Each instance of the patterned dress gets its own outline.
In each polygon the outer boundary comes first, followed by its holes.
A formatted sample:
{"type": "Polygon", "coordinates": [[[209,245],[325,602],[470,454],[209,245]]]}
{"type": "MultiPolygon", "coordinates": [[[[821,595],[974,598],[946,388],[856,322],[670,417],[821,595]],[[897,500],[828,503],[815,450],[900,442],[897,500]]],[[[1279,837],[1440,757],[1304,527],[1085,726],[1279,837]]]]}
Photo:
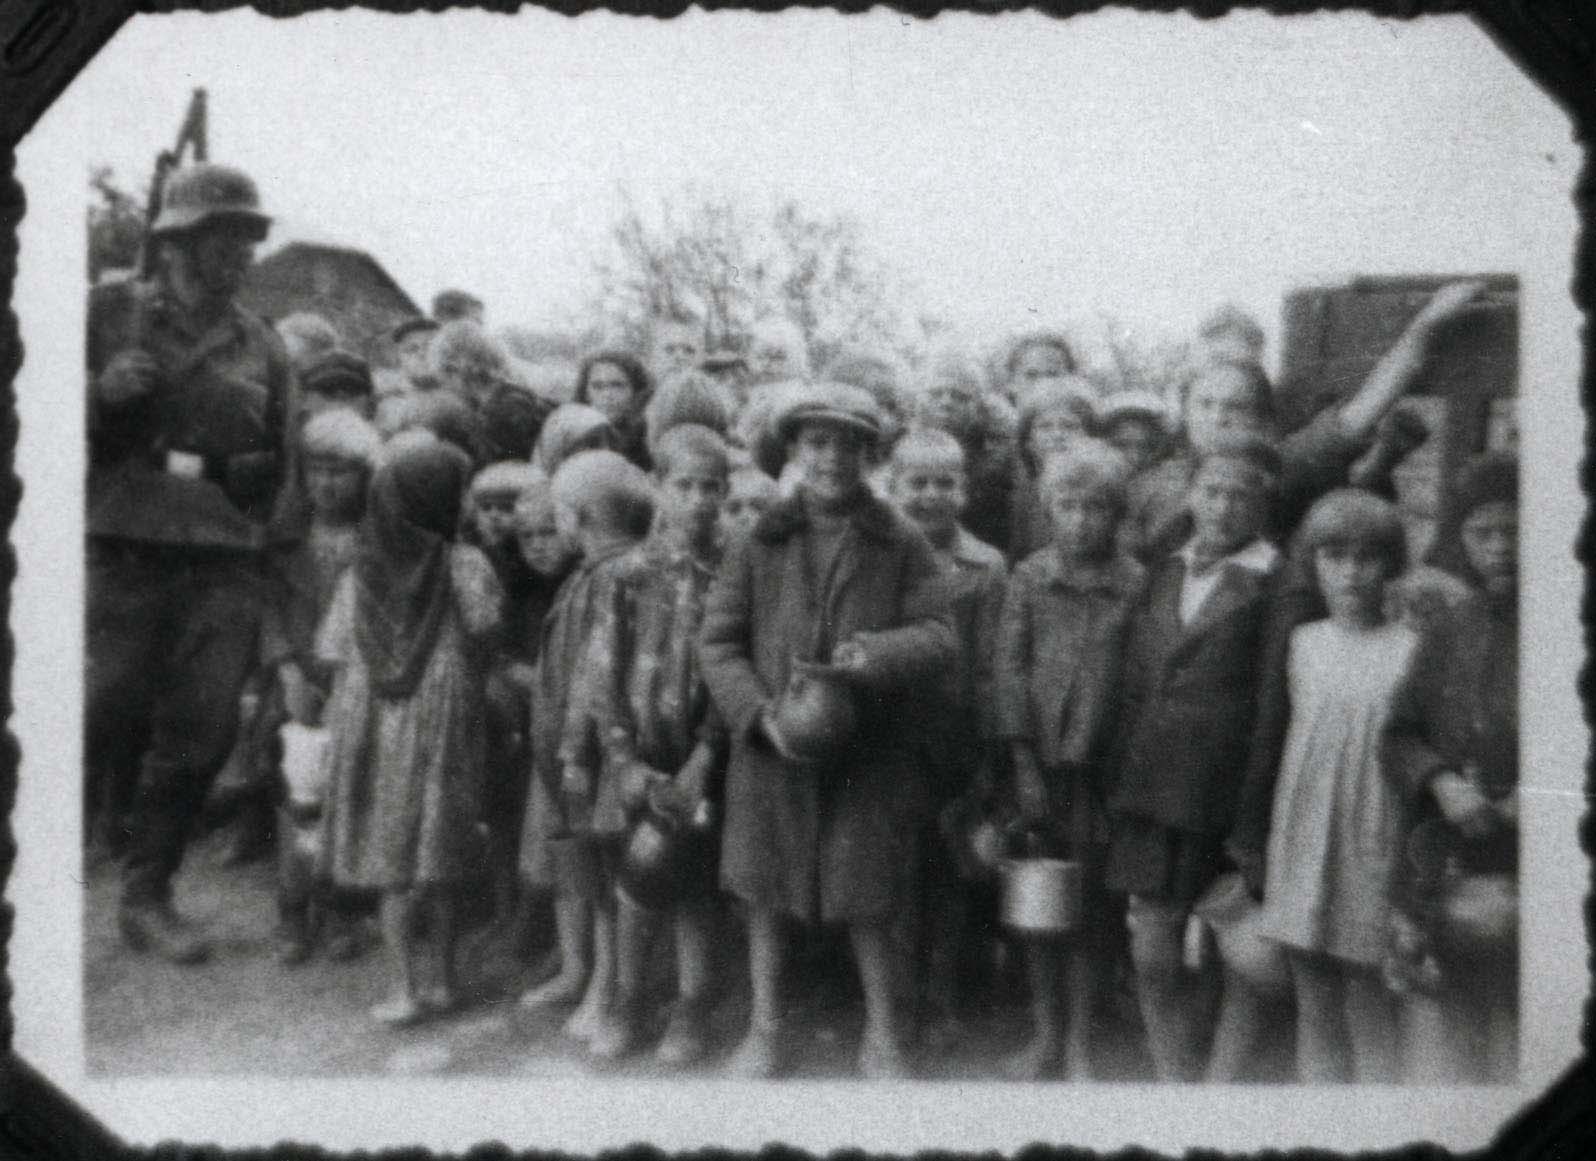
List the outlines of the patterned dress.
{"type": "Polygon", "coordinates": [[[1381,745],[1394,694],[1408,671],[1418,638],[1408,626],[1393,622],[1368,631],[1351,631],[1327,619],[1300,626],[1292,635],[1289,665],[1291,719],[1274,799],[1261,934],[1294,949],[1320,953],[1357,964],[1378,966],[1387,948],[1388,898],[1400,848],[1401,798],[1381,772],[1381,745]]]}
{"type": "Polygon", "coordinates": [[[719,564],[719,554],[702,559],[657,535],[625,556],[607,577],[597,604],[597,614],[576,697],[581,711],[593,722],[605,759],[592,825],[599,831],[620,830],[626,823],[617,791],[620,773],[637,761],[673,776],[686,762],[701,739],[723,753],[726,735],[711,711],[708,691],[696,660],[696,638],[703,618],[707,593],[719,564]]]}
{"type": "Polygon", "coordinates": [[[324,870],[339,886],[388,890],[459,881],[470,873],[480,815],[484,773],[483,688],[486,652],[481,644],[498,632],[502,596],[493,569],[479,550],[455,545],[450,555],[451,605],[412,696],[392,699],[375,696],[355,634],[357,591],[353,571],[344,575],[316,643],[320,659],[339,666],[326,716],[330,736],[325,758],[329,790],[325,817],[324,870]]]}

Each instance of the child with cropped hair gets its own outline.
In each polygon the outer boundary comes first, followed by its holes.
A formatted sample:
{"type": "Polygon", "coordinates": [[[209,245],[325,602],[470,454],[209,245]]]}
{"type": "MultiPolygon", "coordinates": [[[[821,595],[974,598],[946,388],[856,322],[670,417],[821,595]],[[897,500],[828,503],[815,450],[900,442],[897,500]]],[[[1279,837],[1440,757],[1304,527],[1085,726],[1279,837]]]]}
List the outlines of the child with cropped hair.
{"type": "Polygon", "coordinates": [[[581,560],[560,589],[543,627],[541,647],[532,674],[530,745],[533,783],[523,827],[520,859],[521,873],[531,886],[553,887],[562,966],[555,977],[520,997],[525,1008],[582,1000],[565,1027],[568,1034],[587,1040],[611,1001],[614,983],[613,909],[604,862],[604,837],[595,833],[595,806],[613,794],[612,780],[602,777],[599,734],[588,709],[592,701],[582,691],[586,650],[609,587],[625,556],[648,533],[655,506],[648,476],[615,451],[591,450],[572,455],[552,477],[551,490],[558,530],[577,546],[581,560]]]}
{"type": "Polygon", "coordinates": [[[1016,566],[1003,607],[997,645],[995,698],[999,737],[1007,744],[1012,763],[1015,798],[1024,820],[1067,839],[1070,857],[1082,865],[1083,912],[1080,929],[1064,942],[1033,940],[1026,949],[1034,1030],[1031,1043],[1006,1065],[1010,1076],[1037,1080],[1065,1064],[1074,1080],[1090,1076],[1091,1019],[1109,918],[1103,885],[1107,746],[1115,724],[1123,657],[1132,617],[1146,580],[1142,567],[1116,549],[1118,525],[1124,514],[1130,471],[1122,456],[1106,442],[1076,440],[1068,455],[1052,458],[1042,473],[1039,493],[1053,523],[1053,541],[1016,566]]]}
{"type": "Polygon", "coordinates": [[[1133,611],[1123,668],[1120,725],[1114,753],[1107,886],[1130,896],[1127,920],[1144,1024],[1157,1072],[1162,1079],[1194,1079],[1199,1071],[1214,981],[1187,968],[1184,952],[1193,905],[1222,871],[1223,848],[1248,755],[1257,704],[1264,628],[1275,590],[1280,553],[1263,534],[1282,468],[1274,442],[1258,434],[1223,432],[1213,437],[1198,462],[1188,495],[1192,532],[1186,541],[1151,567],[1147,588],[1133,611]]]}
{"type": "Polygon", "coordinates": [[[943,813],[964,799],[983,800],[991,795],[994,727],[992,717],[993,657],[1007,571],[1002,554],[967,531],[959,522],[967,502],[964,449],[951,434],[936,428],[911,428],[895,445],[885,466],[889,497],[927,538],[950,586],[960,659],[923,712],[923,746],[930,786],[928,829],[919,846],[922,860],[919,897],[904,911],[913,950],[915,1023],[929,1041],[945,1043],[958,1035],[955,996],[956,963],[965,937],[970,885],[961,880],[956,860],[937,828],[943,813]]]}
{"type": "Polygon", "coordinates": [[[721,520],[723,532],[728,541],[745,538],[750,535],[759,518],[781,498],[778,482],[766,472],[751,464],[744,464],[732,469],[729,478],[727,495],[722,505],[721,520]]]}
{"type": "Polygon", "coordinates": [[[728,741],[722,721],[712,708],[696,655],[696,637],[703,618],[706,594],[722,559],[717,520],[729,470],[726,444],[718,434],[702,425],[676,425],[653,442],[658,515],[649,539],[623,557],[605,590],[584,665],[587,710],[598,727],[604,755],[604,782],[611,792],[595,805],[595,829],[620,829],[649,810],[672,819],[682,842],[694,845],[698,856],[689,874],[670,884],[636,883],[622,876],[617,894],[617,997],[590,1046],[596,1058],[617,1058],[634,1050],[645,1036],[648,1015],[644,993],[649,955],[661,919],[669,920],[675,936],[679,995],[657,1054],[663,1062],[678,1065],[698,1060],[706,1052],[712,994],[710,977],[714,878],[713,833],[708,826],[713,777],[723,765],[728,741]]]}

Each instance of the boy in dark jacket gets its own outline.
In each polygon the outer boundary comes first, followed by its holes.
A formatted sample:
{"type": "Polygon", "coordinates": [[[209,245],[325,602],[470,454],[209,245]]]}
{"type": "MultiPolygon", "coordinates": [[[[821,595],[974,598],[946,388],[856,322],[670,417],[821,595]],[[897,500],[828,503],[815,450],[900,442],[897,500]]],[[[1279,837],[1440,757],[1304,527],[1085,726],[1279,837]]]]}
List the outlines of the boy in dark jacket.
{"type": "Polygon", "coordinates": [[[1109,799],[1111,834],[1107,873],[1108,888],[1129,894],[1128,926],[1142,1012],[1154,1061],[1162,1079],[1194,1079],[1200,1071],[1210,989],[1183,966],[1183,947],[1193,904],[1219,873],[1255,714],[1264,621],[1274,588],[1280,553],[1262,534],[1281,467],[1278,452],[1268,439],[1251,433],[1219,436],[1199,460],[1188,496],[1193,528],[1190,539],[1151,568],[1147,590],[1134,615],[1123,674],[1122,725],[1116,749],[1115,784],[1109,799]]]}

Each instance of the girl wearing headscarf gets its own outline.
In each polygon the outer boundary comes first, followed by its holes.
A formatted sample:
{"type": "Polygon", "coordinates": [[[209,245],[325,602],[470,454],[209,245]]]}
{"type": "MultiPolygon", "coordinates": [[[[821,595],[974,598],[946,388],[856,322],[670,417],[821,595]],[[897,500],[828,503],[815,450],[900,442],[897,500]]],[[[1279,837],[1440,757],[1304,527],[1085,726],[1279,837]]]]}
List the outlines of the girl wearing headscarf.
{"type": "Polygon", "coordinates": [[[387,445],[375,471],[353,565],[342,578],[317,641],[318,656],[336,671],[327,714],[325,868],[335,885],[380,892],[383,939],[395,967],[395,991],[370,1014],[383,1024],[402,1026],[455,1005],[453,888],[468,875],[484,786],[483,684],[490,643],[500,624],[502,598],[492,566],[479,550],[455,542],[461,506],[471,475],[470,459],[457,448],[423,431],[398,435],[387,445]],[[438,947],[432,979],[420,987],[411,919],[416,905],[427,902],[438,947]]]}

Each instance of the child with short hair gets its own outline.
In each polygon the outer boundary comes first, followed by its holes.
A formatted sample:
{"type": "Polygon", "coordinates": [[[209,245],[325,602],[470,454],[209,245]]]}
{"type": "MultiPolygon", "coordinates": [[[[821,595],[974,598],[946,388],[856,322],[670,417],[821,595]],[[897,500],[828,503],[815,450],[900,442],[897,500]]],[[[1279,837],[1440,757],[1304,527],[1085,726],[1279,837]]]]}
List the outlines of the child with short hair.
{"type": "MultiPolygon", "coordinates": [[[[697,841],[704,854],[711,849],[704,816],[713,790],[710,782],[724,762],[728,741],[722,721],[712,708],[695,652],[708,589],[722,560],[717,522],[728,473],[727,447],[719,435],[706,427],[689,424],[672,427],[654,442],[657,519],[648,540],[624,556],[606,589],[584,664],[589,710],[600,731],[606,780],[615,793],[595,807],[595,829],[619,829],[648,809],[673,815],[684,842],[697,841]]],[[[713,909],[713,860],[704,857],[697,866],[703,878],[676,884],[677,898],[656,911],[657,900],[633,897],[622,880],[617,896],[617,997],[590,1046],[596,1058],[618,1058],[637,1048],[646,1033],[645,978],[649,955],[661,918],[674,929],[679,995],[657,1055],[665,1063],[680,1065],[699,1060],[706,1050],[712,997],[710,973],[713,909]]]]}
{"type": "Polygon", "coordinates": [[[522,642],[511,639],[519,609],[538,580],[521,558],[517,541],[515,511],[522,492],[546,478],[524,461],[500,461],[485,466],[474,475],[468,493],[461,540],[480,549],[493,567],[504,595],[503,635],[492,655],[487,674],[484,728],[487,750],[487,774],[483,818],[487,832],[494,921],[502,932],[513,935],[518,889],[517,854],[530,766],[525,752],[527,685],[510,671],[522,656],[522,642]]]}
{"type": "Polygon", "coordinates": [[[1121,722],[1113,764],[1107,885],[1130,896],[1127,918],[1142,1014],[1157,1072],[1164,1079],[1194,1079],[1199,1070],[1211,982],[1186,971],[1183,952],[1193,905],[1222,870],[1223,846],[1247,758],[1256,708],[1264,625],[1276,584],[1280,552],[1262,535],[1282,466],[1274,443],[1257,434],[1223,432],[1207,443],[1188,492],[1193,531],[1184,544],[1157,562],[1133,614],[1122,677],[1121,722]]]}
{"type": "Polygon", "coordinates": [[[752,464],[746,464],[732,469],[729,476],[727,494],[721,508],[721,520],[723,532],[728,541],[746,538],[752,531],[759,518],[780,499],[779,484],[770,475],[752,464]]]}
{"type": "Polygon", "coordinates": [[[648,532],[655,505],[647,476],[615,451],[591,450],[572,455],[552,477],[551,488],[559,531],[579,547],[581,561],[563,584],[543,625],[542,643],[532,675],[531,712],[532,789],[523,826],[520,861],[522,875],[532,886],[553,886],[562,967],[555,977],[523,994],[520,1003],[529,1008],[581,1000],[564,1029],[581,1040],[591,1036],[610,1001],[614,983],[613,910],[594,825],[596,803],[613,792],[612,780],[601,777],[599,739],[581,685],[587,646],[610,585],[625,556],[648,532]]]}
{"type": "MultiPolygon", "coordinates": [[[[310,519],[303,537],[271,561],[269,568],[270,595],[262,622],[262,670],[274,676],[260,713],[260,725],[273,736],[265,748],[268,760],[278,766],[285,755],[276,733],[287,723],[322,734],[323,711],[332,676],[316,660],[316,631],[328,610],[341,577],[355,558],[359,523],[365,510],[368,480],[380,448],[380,438],[370,423],[351,410],[332,410],[312,417],[299,432],[300,459],[310,519]]],[[[341,923],[314,881],[325,787],[318,779],[303,787],[290,783],[288,799],[278,807],[278,925],[275,951],[280,962],[296,965],[312,953],[319,919],[336,926],[326,944],[332,958],[348,958],[356,948],[347,923],[341,923]]]]}
{"type": "Polygon", "coordinates": [[[958,1034],[954,985],[958,958],[965,937],[970,885],[961,880],[956,859],[936,827],[944,812],[961,799],[989,797],[993,780],[993,658],[1007,569],[1001,552],[973,536],[959,523],[967,502],[964,449],[951,434],[935,428],[911,428],[895,445],[886,466],[888,495],[925,536],[951,586],[954,624],[959,644],[959,661],[923,713],[923,748],[930,777],[929,826],[921,841],[921,889],[915,906],[906,909],[906,924],[912,928],[916,1023],[929,1041],[945,1043],[958,1034]]]}
{"type": "Polygon", "coordinates": [[[1070,857],[1082,864],[1084,912],[1080,929],[1063,944],[1034,939],[1026,949],[1034,1030],[1030,1044],[1006,1065],[1010,1076],[1038,1080],[1065,1062],[1074,1080],[1090,1076],[1091,1019],[1109,917],[1103,890],[1105,751],[1115,723],[1123,655],[1132,619],[1145,582],[1145,570],[1115,547],[1131,471],[1121,455],[1105,442],[1085,439],[1049,462],[1041,477],[1041,496],[1054,524],[1053,541],[1016,567],[1004,604],[997,646],[995,699],[999,733],[1011,755],[1015,797],[1025,820],[1068,837],[1070,857]]]}
{"type": "Polygon", "coordinates": [[[616,449],[618,442],[614,428],[604,413],[586,404],[572,402],[559,405],[550,413],[541,430],[531,460],[532,465],[552,478],[564,461],[581,451],[616,449]]]}
{"type": "Polygon", "coordinates": [[[1316,588],[1329,616],[1300,625],[1291,633],[1287,666],[1289,724],[1272,792],[1260,934],[1286,946],[1297,1005],[1299,1079],[1305,1082],[1357,1080],[1368,1084],[1397,1080],[1396,1009],[1380,972],[1387,950],[1389,900],[1400,848],[1401,795],[1384,776],[1379,755],[1394,693],[1406,675],[1419,637],[1411,627],[1385,618],[1386,585],[1406,567],[1404,526],[1395,505],[1358,489],[1338,489],[1321,498],[1308,513],[1294,547],[1292,567],[1316,588]]]}
{"type": "Polygon", "coordinates": [[[318,658],[337,669],[327,714],[330,733],[325,762],[329,783],[323,862],[336,885],[381,892],[380,915],[384,941],[394,966],[395,992],[370,1012],[375,1020],[393,1026],[412,1024],[431,1011],[450,1011],[458,1002],[454,973],[455,913],[452,891],[470,872],[482,797],[484,646],[500,625],[501,593],[491,566],[479,550],[457,543],[457,527],[472,465],[462,450],[420,431],[390,440],[377,463],[353,566],[345,573],[317,641],[318,658]],[[437,951],[434,980],[423,986],[417,978],[412,918],[417,905],[428,905],[437,951]]]}

